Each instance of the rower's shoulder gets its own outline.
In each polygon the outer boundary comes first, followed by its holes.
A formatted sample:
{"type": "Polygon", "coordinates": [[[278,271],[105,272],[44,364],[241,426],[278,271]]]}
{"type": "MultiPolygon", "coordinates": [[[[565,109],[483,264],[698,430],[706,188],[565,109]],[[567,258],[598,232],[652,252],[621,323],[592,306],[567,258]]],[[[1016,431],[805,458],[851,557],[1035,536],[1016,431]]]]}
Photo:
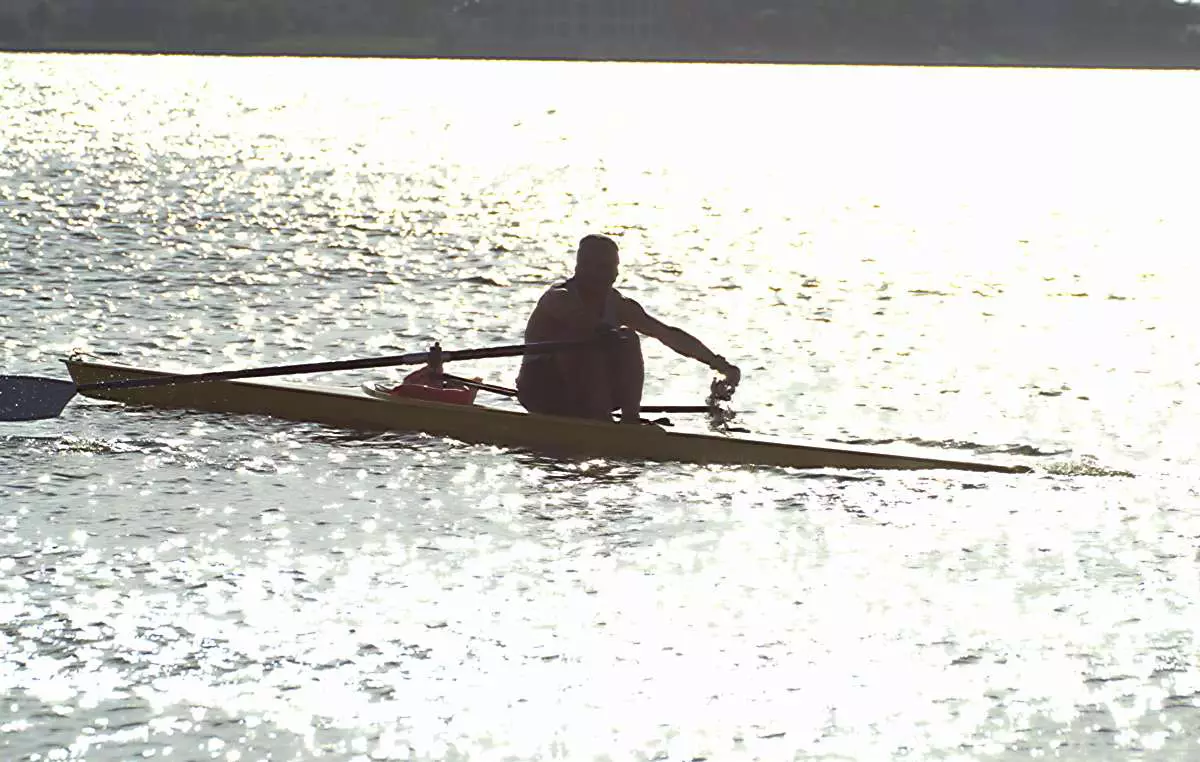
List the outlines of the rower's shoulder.
{"type": "Polygon", "coordinates": [[[540,301],[551,300],[562,300],[570,297],[570,291],[565,284],[556,284],[547,288],[540,297],[540,301]]]}
{"type": "Polygon", "coordinates": [[[538,300],[537,307],[537,311],[557,311],[571,307],[571,299],[569,290],[563,284],[557,284],[546,289],[538,300]]]}
{"type": "Polygon", "coordinates": [[[639,312],[644,311],[640,303],[631,297],[621,294],[617,289],[613,289],[613,297],[619,310],[633,310],[639,312]]]}

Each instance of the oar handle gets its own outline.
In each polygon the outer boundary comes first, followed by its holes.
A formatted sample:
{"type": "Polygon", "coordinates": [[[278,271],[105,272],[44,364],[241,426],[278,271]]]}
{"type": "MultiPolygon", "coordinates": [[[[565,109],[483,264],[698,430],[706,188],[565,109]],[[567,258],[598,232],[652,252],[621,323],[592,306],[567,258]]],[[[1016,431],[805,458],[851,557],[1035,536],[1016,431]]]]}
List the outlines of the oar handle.
{"type": "MultiPolygon", "coordinates": [[[[419,352],[384,357],[287,365],[261,368],[208,372],[196,374],[176,374],[145,379],[130,379],[84,384],[76,387],[78,392],[147,387],[165,385],[237,380],[273,376],[364,369],[426,363],[430,360],[431,352],[419,352]]],[[[442,361],[485,359],[578,350],[593,347],[600,343],[623,339],[624,334],[618,333],[582,340],[543,342],[440,352],[442,361]]]]}

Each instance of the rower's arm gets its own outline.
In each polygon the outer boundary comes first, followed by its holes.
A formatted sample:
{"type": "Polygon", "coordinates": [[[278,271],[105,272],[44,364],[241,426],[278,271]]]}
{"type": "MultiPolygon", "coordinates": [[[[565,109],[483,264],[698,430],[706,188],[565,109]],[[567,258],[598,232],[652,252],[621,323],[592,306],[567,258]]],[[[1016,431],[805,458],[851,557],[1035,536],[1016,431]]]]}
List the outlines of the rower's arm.
{"type": "Polygon", "coordinates": [[[668,325],[651,316],[635,300],[624,298],[622,306],[622,322],[638,332],[656,339],[677,353],[690,358],[695,359],[729,378],[735,386],[740,379],[740,370],[721,356],[714,352],[698,339],[682,329],[668,325]]]}

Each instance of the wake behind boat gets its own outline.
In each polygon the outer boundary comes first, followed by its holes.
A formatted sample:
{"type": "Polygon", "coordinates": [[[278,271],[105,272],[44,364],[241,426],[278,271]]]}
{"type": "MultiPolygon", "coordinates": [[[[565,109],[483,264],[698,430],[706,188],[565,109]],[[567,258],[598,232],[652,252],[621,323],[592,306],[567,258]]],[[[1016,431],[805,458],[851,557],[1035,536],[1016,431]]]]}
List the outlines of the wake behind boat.
{"type": "Polygon", "coordinates": [[[234,414],[259,414],[290,421],[317,423],[332,427],[372,431],[420,432],[470,443],[527,449],[557,455],[690,463],[771,466],[805,469],[943,469],[1011,473],[1029,471],[1023,466],[895,453],[875,448],[854,448],[762,438],[749,438],[667,430],[657,425],[632,425],[506,410],[479,404],[450,403],[389,394],[386,389],[369,383],[361,389],[281,382],[229,380],[121,388],[91,388],[87,385],[131,379],[165,378],[173,374],[151,369],[103,363],[73,357],[64,361],[74,382],[84,396],[132,405],[234,414]]]}

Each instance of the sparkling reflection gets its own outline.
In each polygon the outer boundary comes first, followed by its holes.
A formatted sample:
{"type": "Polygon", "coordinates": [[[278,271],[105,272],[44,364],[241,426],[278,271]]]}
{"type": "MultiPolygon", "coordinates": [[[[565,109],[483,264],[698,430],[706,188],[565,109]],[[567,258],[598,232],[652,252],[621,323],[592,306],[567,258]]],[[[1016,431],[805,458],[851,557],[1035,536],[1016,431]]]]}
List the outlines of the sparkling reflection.
{"type": "MultiPolygon", "coordinates": [[[[741,423],[760,433],[1013,458],[1040,467],[1033,476],[817,472],[562,460],[411,435],[349,433],[258,418],[128,409],[76,399],[59,420],[0,426],[0,740],[4,758],[173,759],[862,759],[1191,758],[1200,692],[1197,665],[1196,343],[1190,322],[1197,218],[1180,186],[1196,174],[1195,158],[1160,137],[1163,123],[1195,124],[1194,74],[236,59],[2,56],[0,102],[13,138],[0,147],[0,355],[6,372],[62,376],[56,359],[74,349],[169,369],[230,367],[404,352],[440,339],[449,349],[513,341],[541,288],[564,273],[574,239],[593,228],[618,234],[626,251],[622,289],[744,362],[741,423]]],[[[675,405],[704,398],[707,373],[649,343],[649,398],[675,405]]],[[[516,364],[478,363],[460,372],[508,384],[516,364]]],[[[354,385],[363,377],[329,374],[307,380],[354,385]]]]}

